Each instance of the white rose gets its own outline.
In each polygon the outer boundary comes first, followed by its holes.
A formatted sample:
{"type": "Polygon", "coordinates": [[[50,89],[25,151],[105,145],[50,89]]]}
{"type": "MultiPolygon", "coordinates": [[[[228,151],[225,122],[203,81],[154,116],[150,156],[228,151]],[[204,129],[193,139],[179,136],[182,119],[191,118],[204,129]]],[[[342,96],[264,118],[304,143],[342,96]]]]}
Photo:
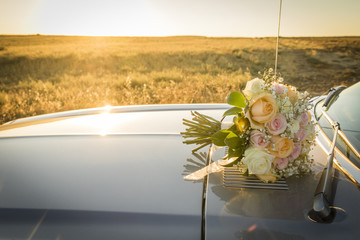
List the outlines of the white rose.
{"type": "Polygon", "coordinates": [[[297,133],[299,131],[300,127],[299,120],[293,120],[290,125],[289,128],[290,132],[293,134],[297,133]]]}
{"type": "Polygon", "coordinates": [[[244,151],[244,158],[242,161],[248,168],[249,174],[264,174],[269,173],[270,170],[272,165],[273,160],[275,157],[268,153],[263,150],[264,149],[254,147],[250,147],[244,151]]]}
{"type": "Polygon", "coordinates": [[[264,80],[257,78],[256,78],[252,80],[247,82],[246,86],[243,92],[248,98],[252,98],[252,97],[261,93],[264,92],[264,80]]]}
{"type": "Polygon", "coordinates": [[[292,105],[289,99],[287,99],[283,101],[283,108],[285,113],[289,113],[292,109],[292,105]]]}

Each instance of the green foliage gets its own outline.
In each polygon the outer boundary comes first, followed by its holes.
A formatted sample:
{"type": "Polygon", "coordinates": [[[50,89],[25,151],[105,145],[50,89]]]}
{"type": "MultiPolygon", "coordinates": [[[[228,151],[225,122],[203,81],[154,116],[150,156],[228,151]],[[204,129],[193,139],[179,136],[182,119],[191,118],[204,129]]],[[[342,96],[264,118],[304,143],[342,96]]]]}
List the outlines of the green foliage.
{"type": "Polygon", "coordinates": [[[218,131],[211,136],[212,143],[218,146],[226,146],[225,140],[229,133],[231,133],[231,131],[225,130],[220,130],[218,131]]]}
{"type": "Polygon", "coordinates": [[[183,143],[188,144],[195,144],[200,146],[192,150],[194,152],[212,143],[212,136],[219,131],[221,127],[221,123],[217,120],[208,116],[207,116],[195,111],[196,112],[191,112],[193,119],[191,120],[183,119],[183,124],[187,127],[185,132],[181,132],[182,138],[190,138],[192,139],[183,141],[183,143]]]}
{"type": "Polygon", "coordinates": [[[243,108],[235,107],[233,107],[224,112],[223,116],[226,117],[224,116],[236,115],[243,111],[243,108]]]}
{"type": "Polygon", "coordinates": [[[241,158],[241,157],[243,154],[246,148],[246,146],[241,146],[241,147],[234,149],[229,148],[228,154],[228,158],[238,157],[240,158],[239,161],[241,158]]]}
{"type": "Polygon", "coordinates": [[[246,102],[246,98],[244,97],[242,93],[238,92],[232,92],[226,97],[228,98],[226,100],[228,104],[239,108],[245,108],[247,104],[246,102]]]}
{"type": "Polygon", "coordinates": [[[246,139],[246,135],[241,133],[237,128],[235,124],[233,125],[227,129],[223,129],[218,131],[211,136],[212,142],[214,144],[218,146],[226,146],[229,148],[228,153],[228,158],[237,157],[241,158],[245,150],[249,143],[247,137],[246,139]]]}
{"type": "Polygon", "coordinates": [[[232,132],[230,132],[226,137],[224,141],[224,143],[228,146],[229,146],[230,149],[236,149],[241,147],[241,144],[239,136],[232,132]]]}

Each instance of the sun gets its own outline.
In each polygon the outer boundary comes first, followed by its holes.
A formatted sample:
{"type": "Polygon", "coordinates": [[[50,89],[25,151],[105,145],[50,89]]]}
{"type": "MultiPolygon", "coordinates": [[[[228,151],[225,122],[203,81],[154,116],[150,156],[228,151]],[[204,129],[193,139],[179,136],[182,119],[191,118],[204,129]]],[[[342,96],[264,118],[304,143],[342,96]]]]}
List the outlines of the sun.
{"type": "Polygon", "coordinates": [[[42,34],[69,35],[98,36],[135,36],[151,34],[150,27],[151,21],[154,21],[152,7],[145,1],[141,1],[142,4],[139,5],[139,1],[108,1],[104,2],[98,1],[45,1],[38,9],[37,24],[42,34]]]}

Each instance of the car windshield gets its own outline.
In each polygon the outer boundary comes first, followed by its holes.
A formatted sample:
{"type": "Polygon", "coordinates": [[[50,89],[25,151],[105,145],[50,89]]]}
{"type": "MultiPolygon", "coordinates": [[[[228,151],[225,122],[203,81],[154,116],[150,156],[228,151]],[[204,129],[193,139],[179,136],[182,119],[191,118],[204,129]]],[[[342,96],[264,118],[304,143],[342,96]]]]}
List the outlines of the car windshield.
{"type": "MultiPolygon", "coordinates": [[[[359,107],[360,99],[360,82],[343,91],[331,101],[329,106],[327,110],[328,115],[335,121],[340,122],[340,127],[355,149],[360,153],[360,105],[359,107]]],[[[340,138],[337,143],[337,147],[356,165],[360,168],[360,161],[344,142],[340,138]]],[[[333,132],[324,116],[319,119],[320,125],[328,137],[332,140],[333,132]]],[[[316,109],[316,113],[319,114],[321,111],[323,103],[319,103],[316,109]]]]}

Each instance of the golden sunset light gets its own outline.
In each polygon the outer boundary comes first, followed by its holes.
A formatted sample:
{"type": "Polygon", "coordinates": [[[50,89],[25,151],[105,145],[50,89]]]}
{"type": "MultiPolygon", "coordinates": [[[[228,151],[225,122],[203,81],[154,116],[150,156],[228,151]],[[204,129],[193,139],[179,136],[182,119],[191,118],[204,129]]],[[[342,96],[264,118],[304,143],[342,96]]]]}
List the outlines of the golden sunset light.
{"type": "MultiPolygon", "coordinates": [[[[60,35],[111,36],[161,36],[184,35],[223,36],[275,36],[277,32],[277,24],[279,8],[279,0],[201,0],[197,1],[187,0],[122,0],[86,1],[80,0],[76,1],[64,0],[60,1],[40,0],[0,0],[0,34],[31,34],[60,35]]],[[[298,1],[283,0],[283,4],[281,28],[281,36],[337,36],[360,35],[360,18],[358,13],[360,9],[360,1],[354,0],[334,1],[336,0],[298,1]]]]}
{"type": "Polygon", "coordinates": [[[111,106],[184,103],[222,103],[230,90],[241,86],[267,68],[273,68],[288,78],[287,83],[316,96],[341,83],[350,85],[359,80],[358,54],[360,34],[360,1],[355,0],[198,0],[0,0],[0,100],[1,124],[17,118],[77,109],[111,106]],[[281,10],[279,47],[276,51],[280,6],[281,10]]]}
{"type": "Polygon", "coordinates": [[[358,239],[360,234],[360,188],[360,89],[360,0],[0,0],[0,239],[296,239],[358,239]]]}

